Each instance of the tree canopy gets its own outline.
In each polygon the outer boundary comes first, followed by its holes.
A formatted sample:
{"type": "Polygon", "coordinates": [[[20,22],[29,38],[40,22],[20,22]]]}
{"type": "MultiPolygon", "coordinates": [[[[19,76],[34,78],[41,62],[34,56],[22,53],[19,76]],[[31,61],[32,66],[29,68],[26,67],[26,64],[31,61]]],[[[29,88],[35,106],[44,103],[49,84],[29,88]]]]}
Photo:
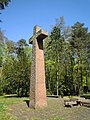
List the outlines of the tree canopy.
{"type": "MultiPolygon", "coordinates": [[[[88,32],[88,28],[85,27],[84,23],[77,22],[72,26],[65,26],[64,16],[59,18],[60,19],[56,19],[56,23],[53,27],[48,37],[44,42],[44,46],[45,64],[45,71],[46,80],[47,94],[51,95],[55,95],[59,96],[59,95],[63,96],[68,95],[78,95],[89,92],[90,90],[90,32],[88,32]]],[[[13,40],[9,40],[5,35],[4,37],[4,33],[1,29],[0,32],[0,94],[3,93],[9,94],[14,93],[18,95],[19,96],[25,96],[29,95],[30,83],[30,70],[32,58],[32,47],[27,44],[25,39],[21,38],[23,39],[18,40],[18,42],[13,42],[13,40]]]]}
{"type": "Polygon", "coordinates": [[[1,9],[5,9],[5,7],[7,7],[10,1],[11,3],[11,0],[0,0],[0,11],[1,9]]]}

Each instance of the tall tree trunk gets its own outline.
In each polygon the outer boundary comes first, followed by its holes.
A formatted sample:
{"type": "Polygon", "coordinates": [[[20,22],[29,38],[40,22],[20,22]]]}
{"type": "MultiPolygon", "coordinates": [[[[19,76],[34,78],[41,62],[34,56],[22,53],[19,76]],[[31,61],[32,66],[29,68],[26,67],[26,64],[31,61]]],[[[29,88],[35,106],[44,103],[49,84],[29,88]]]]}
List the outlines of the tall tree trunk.
{"type": "MultiPolygon", "coordinates": [[[[59,95],[59,65],[58,67],[59,63],[59,56],[58,56],[57,57],[56,62],[57,60],[56,67],[56,84],[57,94],[57,98],[59,95]]],[[[55,51],[57,52],[57,56],[58,54],[58,51],[55,51]]]]}
{"type": "Polygon", "coordinates": [[[88,72],[86,67],[86,94],[88,91],[88,72]]]}
{"type": "Polygon", "coordinates": [[[58,79],[58,71],[56,71],[56,86],[57,94],[57,98],[59,96],[59,92],[58,85],[59,84],[58,79]]]}
{"type": "Polygon", "coordinates": [[[73,68],[74,70],[74,65],[73,61],[74,61],[73,57],[71,55],[71,75],[72,85],[72,89],[71,89],[73,96],[75,93],[74,81],[73,74],[74,76],[73,68]]]}
{"type": "Polygon", "coordinates": [[[81,74],[80,67],[81,63],[80,56],[80,49],[78,49],[78,96],[80,94],[81,90],[81,74]]]}
{"type": "Polygon", "coordinates": [[[19,79],[18,86],[18,93],[17,93],[19,97],[21,95],[19,94],[20,88],[20,81],[19,79]]]}

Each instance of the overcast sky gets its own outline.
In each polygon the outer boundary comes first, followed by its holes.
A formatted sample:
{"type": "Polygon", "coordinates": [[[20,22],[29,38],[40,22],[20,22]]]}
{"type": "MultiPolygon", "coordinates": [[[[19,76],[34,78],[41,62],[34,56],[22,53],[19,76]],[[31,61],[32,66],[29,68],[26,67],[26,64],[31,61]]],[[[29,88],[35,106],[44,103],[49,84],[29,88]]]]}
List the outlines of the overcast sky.
{"type": "Polygon", "coordinates": [[[34,25],[38,25],[45,29],[46,29],[49,33],[51,29],[51,25],[55,24],[55,18],[59,18],[60,16],[64,16],[65,22],[67,26],[69,25],[73,25],[74,23],[78,21],[82,23],[85,23],[85,26],[88,27],[89,32],[90,30],[90,0],[12,0],[11,4],[10,2],[8,6],[8,7],[1,11],[3,13],[0,15],[0,19],[4,22],[0,23],[0,28],[3,30],[5,30],[5,34],[10,40],[17,41],[21,39],[22,38],[26,39],[28,43],[28,39],[32,36],[33,30],[34,25]]]}

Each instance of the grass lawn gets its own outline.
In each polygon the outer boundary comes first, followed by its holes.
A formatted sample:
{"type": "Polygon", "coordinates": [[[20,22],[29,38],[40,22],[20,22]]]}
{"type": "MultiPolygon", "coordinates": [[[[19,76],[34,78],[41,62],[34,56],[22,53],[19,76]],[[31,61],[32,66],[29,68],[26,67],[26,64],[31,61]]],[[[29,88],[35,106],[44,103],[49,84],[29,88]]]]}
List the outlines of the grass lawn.
{"type": "Polygon", "coordinates": [[[90,107],[82,106],[75,106],[71,108],[69,107],[64,107],[63,100],[62,98],[49,98],[49,97],[47,98],[48,106],[43,109],[39,109],[35,110],[30,108],[29,109],[26,103],[26,102],[30,99],[25,97],[20,98],[15,96],[0,96],[0,120],[90,120],[90,107]]]}
{"type": "Polygon", "coordinates": [[[14,95],[13,96],[13,97],[9,95],[5,95],[7,96],[0,96],[0,120],[18,120],[17,117],[13,116],[12,114],[8,112],[9,106],[8,108],[9,105],[18,104],[19,102],[25,100],[23,99],[28,99],[26,98],[19,98],[14,95]]]}

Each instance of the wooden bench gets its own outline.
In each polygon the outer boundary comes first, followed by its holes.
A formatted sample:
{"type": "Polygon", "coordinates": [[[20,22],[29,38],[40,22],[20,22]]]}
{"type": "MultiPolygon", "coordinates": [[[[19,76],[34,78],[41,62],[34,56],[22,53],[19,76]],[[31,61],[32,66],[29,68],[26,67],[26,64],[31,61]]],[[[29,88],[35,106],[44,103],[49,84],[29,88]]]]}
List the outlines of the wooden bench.
{"type": "Polygon", "coordinates": [[[80,107],[83,103],[84,100],[85,102],[85,98],[69,98],[64,100],[64,105],[66,106],[70,106],[71,107],[76,105],[80,105],[80,107]]]}
{"type": "Polygon", "coordinates": [[[67,106],[73,107],[71,106],[77,105],[77,100],[75,99],[68,99],[64,100],[64,105],[67,106]]]}
{"type": "Polygon", "coordinates": [[[84,105],[90,107],[90,100],[85,100],[81,102],[81,105],[84,105]]]}

